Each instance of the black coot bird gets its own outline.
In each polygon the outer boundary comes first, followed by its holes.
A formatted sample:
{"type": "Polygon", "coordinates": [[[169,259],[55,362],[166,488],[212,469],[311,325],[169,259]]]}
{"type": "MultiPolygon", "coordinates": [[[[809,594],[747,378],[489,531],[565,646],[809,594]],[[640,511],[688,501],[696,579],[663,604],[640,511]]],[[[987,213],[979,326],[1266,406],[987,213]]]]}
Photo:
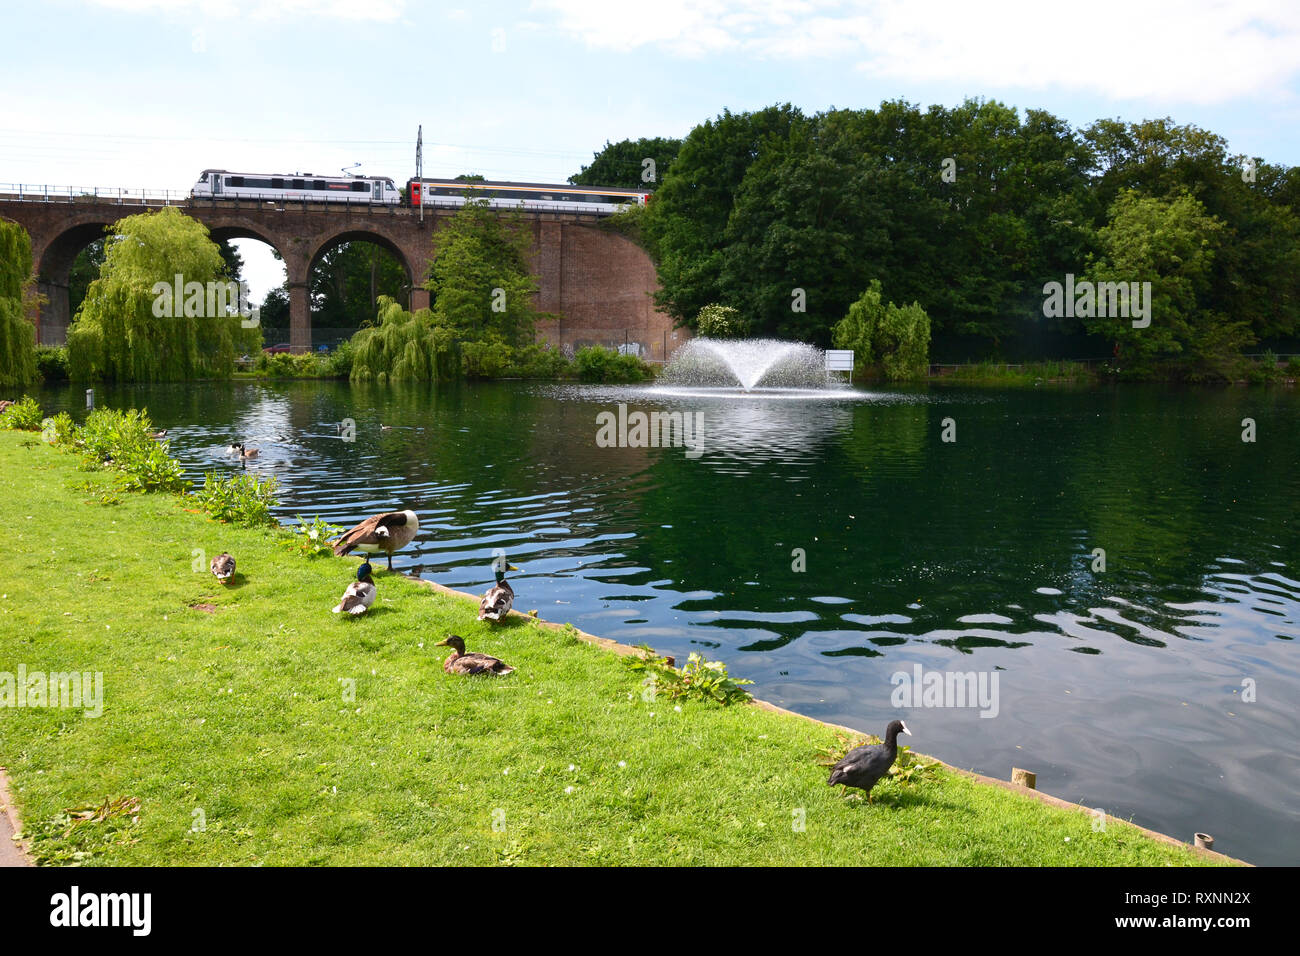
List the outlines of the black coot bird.
{"type": "Polygon", "coordinates": [[[895,760],[897,752],[896,738],[900,732],[912,735],[902,720],[894,720],[887,726],[884,744],[868,744],[855,748],[834,766],[827,784],[832,786],[838,784],[861,789],[867,793],[869,803],[871,790],[878,781],[887,774],[895,760]]]}

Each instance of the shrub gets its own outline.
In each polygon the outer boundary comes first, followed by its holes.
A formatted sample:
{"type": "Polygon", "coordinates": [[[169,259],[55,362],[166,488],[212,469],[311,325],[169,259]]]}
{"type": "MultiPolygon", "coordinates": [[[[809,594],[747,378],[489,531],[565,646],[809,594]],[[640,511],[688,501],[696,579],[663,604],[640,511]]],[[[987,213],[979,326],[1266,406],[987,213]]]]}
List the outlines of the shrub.
{"type": "Polygon", "coordinates": [[[1300,355],[1290,357],[1286,367],[1286,373],[1293,378],[1300,378],[1300,355]]]}
{"type": "Polygon", "coordinates": [[[580,380],[585,382],[630,383],[645,381],[653,377],[653,370],[637,356],[624,354],[598,346],[580,348],[575,355],[574,367],[580,380]]]}
{"type": "Polygon", "coordinates": [[[927,371],[931,329],[929,316],[917,302],[904,307],[883,301],[880,280],[872,280],[870,286],[850,308],[848,314],[831,330],[835,348],[855,350],[855,364],[866,366],[879,363],[888,379],[895,381],[924,377],[927,371]]]}
{"type": "Polygon", "coordinates": [[[42,410],[38,402],[30,396],[25,396],[7,407],[0,414],[0,428],[18,430],[39,431],[42,427],[42,410]]]}
{"type": "Polygon", "coordinates": [[[696,328],[699,335],[714,338],[741,338],[748,332],[748,326],[738,309],[714,303],[704,306],[697,315],[696,328]]]}
{"type": "Polygon", "coordinates": [[[66,382],[70,379],[69,355],[66,347],[54,346],[37,346],[35,353],[36,369],[46,384],[66,382]]]}
{"type": "Polygon", "coordinates": [[[277,523],[271,513],[271,508],[278,504],[274,495],[276,484],[274,476],[261,479],[256,475],[245,473],[225,478],[210,470],[205,475],[204,485],[195,492],[195,497],[206,512],[218,520],[250,527],[262,525],[273,525],[277,523]]]}
{"type": "Polygon", "coordinates": [[[62,447],[70,447],[74,445],[77,437],[77,427],[69,414],[65,411],[51,417],[45,418],[42,422],[42,438],[48,443],[62,447]]]}

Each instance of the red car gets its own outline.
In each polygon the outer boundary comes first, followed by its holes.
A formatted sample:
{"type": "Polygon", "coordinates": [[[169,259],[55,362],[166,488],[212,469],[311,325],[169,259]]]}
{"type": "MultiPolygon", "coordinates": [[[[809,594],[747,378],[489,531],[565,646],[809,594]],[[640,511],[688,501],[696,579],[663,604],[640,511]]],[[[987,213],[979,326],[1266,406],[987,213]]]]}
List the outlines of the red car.
{"type": "Polygon", "coordinates": [[[280,343],[263,349],[264,352],[269,354],[280,353],[287,353],[291,351],[291,344],[286,342],[284,343],[280,343]]]}

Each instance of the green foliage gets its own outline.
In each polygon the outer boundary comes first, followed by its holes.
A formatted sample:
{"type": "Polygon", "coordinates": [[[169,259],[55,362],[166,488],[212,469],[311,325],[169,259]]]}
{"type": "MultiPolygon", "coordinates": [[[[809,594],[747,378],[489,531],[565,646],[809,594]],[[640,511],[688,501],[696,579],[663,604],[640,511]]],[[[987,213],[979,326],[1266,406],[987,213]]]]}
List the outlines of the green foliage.
{"type": "Polygon", "coordinates": [[[260,341],[260,328],[244,329],[239,316],[229,312],[204,316],[208,306],[206,294],[200,307],[184,293],[178,302],[174,292],[175,276],[181,276],[182,284],[225,281],[226,263],[203,225],[172,206],[155,212],[129,216],[110,226],[99,278],[90,284],[80,312],[68,333],[70,375],[77,380],[136,381],[184,381],[202,377],[230,377],[236,355],[252,350],[260,341]],[[154,291],[158,282],[168,287],[166,293],[154,291]]]}
{"type": "Polygon", "coordinates": [[[215,472],[205,472],[205,483],[193,493],[203,510],[218,520],[247,527],[277,524],[270,511],[277,502],[275,497],[276,481],[274,477],[261,478],[253,473],[245,473],[224,477],[215,472]]]}
{"type": "Polygon", "coordinates": [[[34,383],[38,378],[35,355],[35,328],[26,313],[31,306],[34,282],[30,238],[21,226],[9,220],[0,219],[0,388],[21,387],[34,383]]]}
{"type": "Polygon", "coordinates": [[[0,428],[18,430],[36,431],[42,429],[42,409],[38,402],[32,396],[24,396],[0,412],[0,428]]]}
{"type": "Polygon", "coordinates": [[[35,357],[37,372],[45,384],[55,384],[69,381],[69,357],[67,348],[59,346],[36,346],[35,357]]]}
{"type": "Polygon", "coordinates": [[[47,420],[47,440],[79,450],[88,466],[108,469],[117,473],[119,488],[127,491],[184,493],[190,486],[179,463],[168,454],[166,442],[159,442],[151,438],[153,427],[146,411],[136,410],[124,411],[102,408],[91,412],[82,426],[76,427],[66,415],[47,420]]]}
{"type": "Polygon", "coordinates": [[[449,329],[438,325],[432,312],[426,308],[411,314],[389,297],[380,297],[377,324],[361,329],[351,340],[352,364],[350,376],[353,381],[429,381],[460,376],[460,357],[454,333],[449,329]]]}
{"type": "Polygon", "coordinates": [[[1290,357],[1286,367],[1286,374],[1293,378],[1300,378],[1300,355],[1290,357]]]}
{"type": "Polygon", "coordinates": [[[319,328],[357,329],[362,321],[374,315],[380,296],[405,299],[410,287],[410,280],[403,266],[389,250],[372,242],[354,241],[342,243],[329,249],[317,260],[310,277],[310,293],[314,325],[319,328]]]}
{"type": "Polygon", "coordinates": [[[594,157],[590,165],[583,166],[581,172],[569,177],[568,181],[575,185],[620,187],[652,191],[665,176],[680,150],[682,143],[681,139],[657,137],[621,141],[617,143],[608,142],[594,157]],[[646,159],[653,160],[653,166],[645,164],[646,159]]]}
{"type": "Polygon", "coordinates": [[[573,365],[579,379],[585,382],[608,383],[635,383],[651,379],[654,373],[648,364],[635,355],[625,354],[599,346],[583,347],[576,352],[573,365]]]}
{"type": "Polygon", "coordinates": [[[333,555],[331,540],[341,535],[345,529],[331,524],[316,516],[310,522],[298,514],[299,527],[292,529],[292,538],[283,542],[284,546],[294,553],[311,558],[333,555]]]}
{"type": "Polygon", "coordinates": [[[77,427],[69,414],[65,411],[54,416],[43,419],[41,423],[42,437],[46,442],[60,447],[69,448],[74,446],[77,434],[77,427]]]}
{"type": "Polygon", "coordinates": [[[923,378],[928,370],[928,351],[930,339],[930,319],[917,302],[903,308],[883,301],[880,281],[873,279],[869,287],[849,309],[847,315],[833,328],[832,339],[836,348],[855,350],[855,364],[863,366],[879,364],[888,380],[895,381],[923,378]]]}
{"type": "Polygon", "coordinates": [[[737,309],[715,303],[708,305],[701,309],[696,317],[695,328],[699,335],[711,338],[727,339],[744,337],[749,327],[737,309]]]}
{"type": "Polygon", "coordinates": [[[709,661],[696,652],[690,653],[686,665],[679,670],[669,665],[666,658],[660,657],[648,645],[640,645],[641,654],[623,658],[624,664],[636,673],[644,674],[643,684],[653,687],[656,695],[663,694],[670,699],[692,699],[719,703],[725,706],[749,701],[753,697],[742,687],[754,681],[730,677],[724,664],[719,661],[709,661]]]}

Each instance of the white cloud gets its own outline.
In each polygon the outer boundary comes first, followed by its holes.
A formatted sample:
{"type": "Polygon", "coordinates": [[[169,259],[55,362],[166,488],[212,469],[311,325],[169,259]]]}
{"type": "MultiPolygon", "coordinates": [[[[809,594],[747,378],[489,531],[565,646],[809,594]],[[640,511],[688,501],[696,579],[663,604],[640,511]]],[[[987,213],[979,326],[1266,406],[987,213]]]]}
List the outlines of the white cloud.
{"type": "Polygon", "coordinates": [[[822,60],[842,59],[869,76],[912,83],[959,82],[972,90],[1057,88],[1123,99],[1156,98],[1173,102],[1218,103],[1254,96],[1270,98],[1300,75],[1300,5],[1291,0],[1265,0],[1245,6],[1230,0],[1159,0],[1150,4],[1122,0],[1096,0],[1084,5],[1057,6],[1036,0],[1011,0],[998,6],[955,0],[664,0],[651,6],[609,4],[603,0],[534,0],[533,9],[551,12],[559,29],[583,41],[589,48],[627,51],[650,46],[681,58],[730,53],[758,59],[822,60]]]}

